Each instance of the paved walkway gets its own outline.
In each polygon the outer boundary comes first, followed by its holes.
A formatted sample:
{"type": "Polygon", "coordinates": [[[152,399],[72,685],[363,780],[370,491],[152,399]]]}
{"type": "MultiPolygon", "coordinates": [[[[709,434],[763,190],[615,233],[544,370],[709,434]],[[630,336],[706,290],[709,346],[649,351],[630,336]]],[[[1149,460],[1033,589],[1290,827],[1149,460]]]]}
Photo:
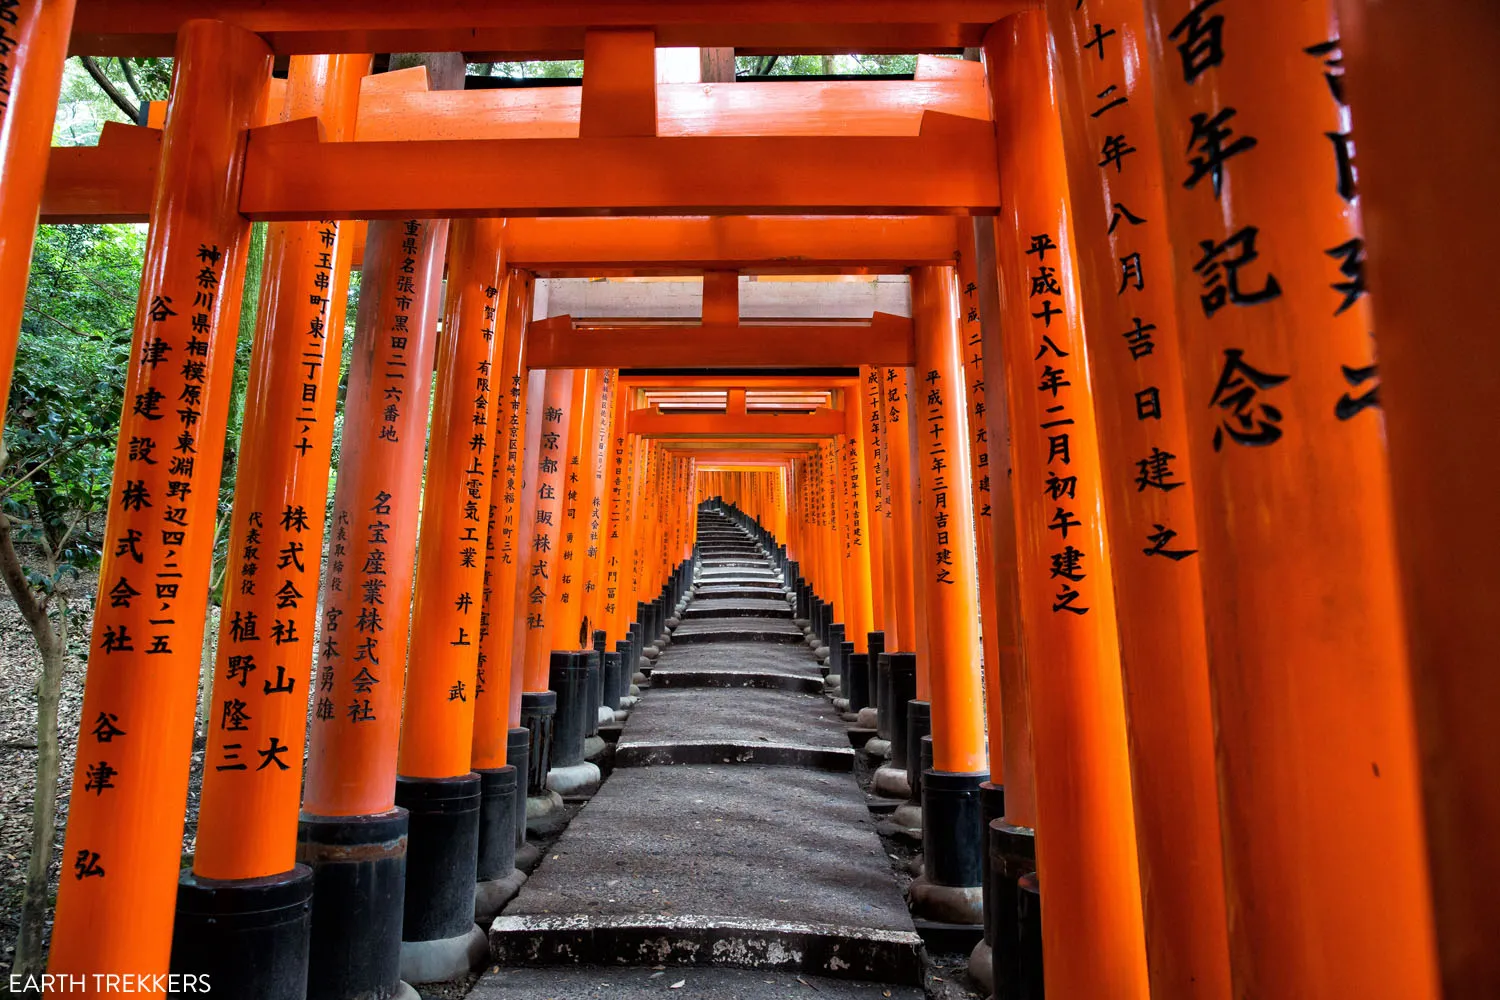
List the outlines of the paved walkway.
{"type": "Polygon", "coordinates": [[[798,997],[919,999],[922,972],[919,940],[853,771],[854,757],[843,722],[822,694],[822,672],[791,619],[785,588],[773,564],[746,534],[718,515],[701,516],[698,588],[622,732],[611,776],[567,828],[489,932],[497,970],[483,977],[469,996],[483,1000],[522,1000],[701,996],[725,1000],[798,997]]]}

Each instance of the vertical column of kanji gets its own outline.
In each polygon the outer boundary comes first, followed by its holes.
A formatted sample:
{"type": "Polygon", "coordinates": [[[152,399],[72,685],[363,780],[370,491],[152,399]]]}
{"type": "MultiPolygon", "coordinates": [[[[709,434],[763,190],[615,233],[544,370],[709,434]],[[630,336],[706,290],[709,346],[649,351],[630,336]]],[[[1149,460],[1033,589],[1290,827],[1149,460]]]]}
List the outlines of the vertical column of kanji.
{"type": "MultiPolygon", "coordinates": [[[[192,870],[178,888],[173,970],[207,974],[258,996],[301,995],[307,971],[307,901],[313,891],[311,870],[294,863],[311,668],[315,652],[316,605],[352,238],[337,222],[272,223],[267,236],[265,269],[247,395],[222,615],[197,839],[192,870]],[[265,915],[255,933],[273,925],[280,940],[252,949],[244,938],[250,928],[226,914],[265,915]],[[275,951],[275,961],[249,960],[260,947],[275,951]]],[[[331,141],[351,135],[361,78],[369,71],[370,56],[293,57],[283,119],[319,116],[331,141]]]]}
{"type": "Polygon", "coordinates": [[[923,499],[925,551],[930,560],[918,566],[926,585],[922,614],[928,624],[930,697],[932,721],[932,767],[922,775],[924,871],[911,887],[914,906],[936,919],[979,924],[982,913],[982,824],[979,806],[979,785],[987,779],[974,525],[968,451],[962,324],[956,273],[952,267],[927,267],[912,272],[912,291],[920,401],[914,406],[920,436],[919,479],[923,499]]]}
{"type": "Polygon", "coordinates": [[[994,961],[988,974],[971,955],[970,973],[983,982],[991,982],[1000,996],[1019,988],[1015,972],[1016,948],[994,949],[995,942],[1017,940],[1017,880],[1035,869],[1035,814],[1032,739],[1021,622],[1013,448],[1000,330],[998,278],[995,259],[995,228],[993,218],[975,218],[974,261],[983,350],[989,359],[984,419],[991,458],[991,562],[980,570],[991,575],[995,593],[993,622],[986,620],[985,627],[997,630],[998,662],[986,671],[986,684],[996,686],[1000,713],[998,725],[991,718],[990,741],[992,775],[996,768],[994,755],[998,752],[1004,793],[1000,796],[1003,815],[990,821],[987,833],[986,935],[994,961]]]}
{"type": "Polygon", "coordinates": [[[843,391],[842,408],[845,432],[839,439],[839,476],[843,498],[844,528],[842,532],[847,604],[846,617],[853,651],[843,673],[850,698],[849,711],[861,714],[856,724],[874,729],[875,715],[872,678],[872,652],[879,653],[880,639],[875,638],[876,650],[869,649],[870,634],[873,627],[871,566],[867,541],[868,508],[866,496],[867,475],[857,386],[843,391]]]}
{"type": "MultiPolygon", "coordinates": [[[[891,619],[892,598],[889,592],[889,548],[886,522],[883,511],[885,504],[884,460],[882,437],[879,368],[862,365],[858,383],[850,389],[851,405],[858,407],[861,443],[866,460],[867,505],[864,528],[868,546],[871,580],[871,629],[882,633],[878,644],[884,649],[887,641],[893,644],[898,640],[891,619]]],[[[773,490],[779,489],[781,481],[779,475],[773,482],[773,490]]]]}
{"type": "Polygon", "coordinates": [[[38,213],[46,176],[48,157],[76,0],[12,0],[0,15],[0,428],[3,428],[24,304],[38,213]]]}
{"type": "MultiPolygon", "coordinates": [[[[1187,455],[1188,415],[1183,392],[1161,159],[1152,137],[1156,126],[1141,3],[1119,0],[1089,0],[1047,6],[1060,73],[1058,79],[1089,366],[1101,452],[1106,458],[1104,501],[1113,559],[1121,664],[1124,675],[1149,972],[1153,997],[1228,997],[1230,984],[1222,857],[1201,591],[1187,455]],[[1107,145],[1116,139],[1135,150],[1109,159],[1107,145]]],[[[1082,555],[1056,566],[1064,574],[1087,574],[1082,555]]]]}
{"type": "MultiPolygon", "coordinates": [[[[989,779],[980,785],[981,823],[981,868],[985,892],[984,937],[970,954],[969,975],[992,989],[992,895],[988,889],[992,881],[988,842],[990,823],[1005,816],[1004,769],[1002,657],[1015,655],[1013,579],[998,580],[995,571],[993,497],[987,418],[987,387],[979,288],[979,270],[973,219],[959,219],[958,273],[969,442],[981,630],[989,779]]],[[[1013,531],[1013,522],[1006,522],[1003,530],[1013,531]]]]}
{"type": "Polygon", "coordinates": [[[368,227],[354,346],[349,375],[323,607],[319,674],[299,840],[299,859],[314,869],[315,883],[309,997],[341,997],[360,990],[396,989],[399,981],[407,812],[395,806],[396,767],[428,407],[447,231],[446,220],[373,221],[368,227]]]}
{"type": "Polygon", "coordinates": [[[238,317],[248,223],[237,213],[245,129],[258,119],[270,66],[270,52],[258,37],[220,22],[194,19],[181,26],[175,56],[176,80],[158,174],[120,427],[79,738],[50,965],[52,972],[75,975],[117,972],[165,973],[168,968],[202,635],[238,317]]]}
{"type": "Polygon", "coordinates": [[[1500,62],[1494,58],[1500,6],[1380,5],[1340,0],[1340,38],[1349,69],[1346,85],[1359,130],[1359,197],[1370,229],[1369,266],[1379,346],[1401,583],[1405,604],[1440,969],[1444,996],[1500,996],[1500,955],[1489,929],[1500,925],[1500,853],[1500,755],[1494,752],[1494,720],[1500,716],[1500,671],[1492,670],[1493,610],[1500,601],[1500,533],[1490,530],[1462,534],[1462,585],[1454,585],[1454,528],[1461,524],[1495,524],[1500,491],[1500,436],[1475,431],[1488,424],[1492,401],[1500,397],[1500,315],[1489,277],[1489,248],[1500,223],[1500,199],[1472,197],[1492,185],[1500,122],[1489,108],[1500,86],[1500,62]],[[1430,98],[1442,93],[1441,114],[1430,98]]]}
{"type": "MultiPolygon", "coordinates": [[[[1000,162],[1001,197],[1008,208],[995,223],[1007,400],[1011,418],[1020,583],[1032,726],[1041,871],[1048,897],[1042,913],[1049,990],[1068,996],[1146,996],[1147,988],[1141,906],[1113,596],[1104,531],[1099,460],[1073,264],[1060,126],[1048,59],[1045,15],[1039,11],[1011,16],[991,29],[984,42],[1000,162]]],[[[997,984],[1015,977],[1015,940],[996,939],[997,984]]],[[[1040,969],[1020,968],[1022,977],[1040,977],[1040,969]]]]}
{"type": "Polygon", "coordinates": [[[585,761],[589,711],[589,667],[592,654],[577,653],[587,644],[583,626],[585,597],[588,501],[600,418],[601,396],[607,392],[605,369],[585,369],[575,372],[568,432],[563,439],[563,466],[559,490],[562,495],[557,532],[557,549],[551,605],[549,687],[557,699],[547,786],[560,795],[585,794],[597,788],[600,775],[597,766],[585,761]]]}
{"type": "Polygon", "coordinates": [[[886,508],[884,514],[892,551],[891,593],[894,599],[893,617],[897,639],[890,642],[891,647],[913,652],[916,648],[915,607],[911,583],[914,573],[910,511],[911,498],[910,481],[912,459],[908,432],[909,410],[907,396],[907,369],[884,368],[881,376],[882,430],[886,508]]]}
{"type": "MultiPolygon", "coordinates": [[[[535,539],[536,487],[547,372],[525,368],[523,346],[523,379],[522,426],[518,435],[522,443],[516,479],[513,586],[515,590],[511,609],[510,684],[510,719],[512,728],[526,734],[525,744],[519,747],[518,780],[528,790],[535,763],[530,755],[534,736],[525,703],[527,642],[530,637],[530,621],[545,605],[545,587],[538,598],[532,579],[532,566],[535,539]]],[[[518,833],[518,848],[524,845],[526,822],[523,814],[518,833]]],[[[507,758],[515,757],[518,747],[514,741],[507,748],[507,758]]],[[[533,303],[529,301],[526,307],[528,317],[533,303]]]]}
{"type": "Polygon", "coordinates": [[[582,567],[583,581],[583,618],[580,630],[586,637],[586,643],[593,642],[593,632],[606,628],[604,574],[608,536],[606,521],[611,497],[609,480],[615,398],[618,394],[618,370],[605,370],[602,375],[602,388],[596,404],[597,418],[594,434],[589,438],[591,463],[585,479],[587,503],[584,509],[587,525],[582,567]]]}
{"type": "MultiPolygon", "coordinates": [[[[467,973],[474,958],[486,952],[484,933],[475,922],[475,892],[482,793],[480,776],[470,770],[473,733],[473,694],[478,658],[487,515],[494,449],[496,331],[502,279],[503,219],[465,219],[450,224],[447,293],[436,360],[435,395],[420,525],[421,546],[415,578],[405,697],[395,791],[397,805],[408,810],[407,886],[402,929],[403,966],[422,981],[447,980],[467,973]]],[[[492,801],[513,791],[510,784],[488,788],[491,809],[511,825],[510,805],[492,801]]]]}
{"type": "Polygon", "coordinates": [[[614,711],[616,720],[621,720],[632,705],[626,701],[635,668],[629,649],[628,630],[630,619],[626,604],[625,557],[629,543],[628,506],[629,502],[627,428],[630,392],[617,381],[612,401],[604,464],[606,507],[600,542],[599,586],[600,590],[600,626],[614,642],[613,649],[607,649],[604,694],[606,704],[614,711]]]}
{"type": "Polygon", "coordinates": [[[586,487],[592,438],[597,428],[597,400],[602,386],[601,369],[579,369],[575,376],[571,406],[572,419],[564,442],[565,454],[561,489],[562,499],[558,529],[558,585],[551,595],[555,603],[551,642],[554,649],[577,650],[584,645],[579,634],[583,613],[583,560],[586,536],[586,487]]]}
{"type": "Polygon", "coordinates": [[[850,610],[849,617],[856,651],[868,652],[868,634],[874,629],[872,563],[868,541],[869,503],[868,463],[863,440],[858,386],[844,391],[843,410],[845,421],[841,467],[847,495],[846,560],[850,610]]]}
{"type": "Polygon", "coordinates": [[[538,820],[561,809],[561,797],[547,787],[546,780],[552,764],[552,751],[557,712],[557,696],[549,687],[549,672],[558,594],[562,588],[561,545],[559,530],[565,490],[568,434],[578,411],[574,407],[575,381],[583,381],[583,373],[566,368],[546,371],[535,452],[528,451],[525,489],[531,491],[532,515],[520,528],[531,535],[529,564],[518,585],[524,590],[526,607],[521,725],[530,732],[527,818],[538,820]]]}
{"type": "Polygon", "coordinates": [[[486,533],[480,644],[474,684],[474,729],[470,766],[497,790],[496,796],[482,801],[478,873],[481,895],[491,891],[485,883],[510,877],[518,837],[524,838],[524,780],[528,733],[519,727],[519,692],[512,707],[513,658],[520,559],[518,530],[521,456],[524,447],[525,393],[524,341],[525,317],[530,306],[532,286],[529,274],[513,270],[504,279],[493,388],[496,411],[492,426],[495,438],[486,533]],[[498,819],[483,809],[485,800],[499,806],[506,778],[499,773],[507,771],[512,784],[510,853],[499,842],[498,819]]]}
{"type": "Polygon", "coordinates": [[[1403,618],[1393,544],[1391,506],[1352,153],[1356,132],[1345,104],[1337,27],[1329,3],[1267,2],[1247,11],[1223,3],[1182,1],[1146,5],[1172,246],[1177,247],[1177,304],[1206,619],[1210,677],[1214,689],[1234,991],[1242,995],[1430,996],[1437,989],[1403,618]]]}

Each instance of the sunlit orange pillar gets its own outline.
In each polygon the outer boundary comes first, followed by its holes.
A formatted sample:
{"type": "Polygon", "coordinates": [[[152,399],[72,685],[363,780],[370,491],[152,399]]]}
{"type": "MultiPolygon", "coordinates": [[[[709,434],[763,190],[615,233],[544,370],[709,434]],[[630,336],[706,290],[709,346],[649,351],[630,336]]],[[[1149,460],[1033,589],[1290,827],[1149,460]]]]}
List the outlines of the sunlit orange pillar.
{"type": "MultiPolygon", "coordinates": [[[[890,546],[888,524],[884,511],[886,506],[885,463],[882,427],[881,371],[878,367],[861,366],[859,383],[849,391],[859,412],[861,442],[866,459],[868,507],[865,513],[865,534],[868,541],[870,569],[872,630],[881,632],[882,644],[898,642],[893,616],[894,599],[890,592],[890,546]]],[[[779,503],[782,479],[779,475],[774,482],[779,503]]],[[[784,514],[784,506],[777,513],[784,514]]]]}
{"type": "Polygon", "coordinates": [[[1497,436],[1487,432],[1491,402],[1500,397],[1496,302],[1489,280],[1489,248],[1500,221],[1500,202],[1490,196],[1500,123],[1488,110],[1489,96],[1500,90],[1500,64],[1494,57],[1500,12],[1494,5],[1416,7],[1345,0],[1339,4],[1341,44],[1358,145],[1359,197],[1369,236],[1369,274],[1390,462],[1400,577],[1404,596],[1442,988],[1446,997],[1500,996],[1500,956],[1491,931],[1500,921],[1500,793],[1500,754],[1495,753],[1494,720],[1500,716],[1500,672],[1493,670],[1493,610],[1500,601],[1500,535],[1489,529],[1462,534],[1466,570],[1455,586],[1451,559],[1455,525],[1493,525],[1497,499],[1497,436]]]}
{"type": "Polygon", "coordinates": [[[1361,127],[1343,104],[1343,68],[1331,3],[1270,0],[1250,12],[1197,8],[1185,1],[1146,4],[1174,265],[1211,677],[1216,713],[1233,984],[1236,995],[1410,997],[1435,995],[1437,981],[1403,613],[1392,532],[1391,498],[1359,219],[1357,178],[1348,164],[1361,127]]]}
{"type": "Polygon", "coordinates": [[[1223,869],[1199,564],[1188,462],[1188,410],[1182,384],[1161,158],[1155,144],[1143,142],[1117,166],[1099,164],[1101,147],[1114,134],[1151,136],[1156,124],[1141,3],[1128,0],[1086,0],[1082,6],[1054,0],[1047,7],[1054,45],[1089,368],[1101,454],[1105,456],[1104,488],[1129,734],[1149,977],[1153,997],[1228,998],[1230,989],[1223,869]],[[1155,541],[1166,531],[1177,532],[1172,544],[1158,548],[1155,541]]]}
{"type": "MultiPolygon", "coordinates": [[[[474,720],[474,688],[480,642],[484,557],[494,447],[496,323],[501,300],[503,219],[462,219],[449,229],[447,297],[436,358],[435,394],[421,518],[420,543],[414,588],[406,686],[395,801],[409,812],[408,877],[403,926],[403,951],[424,952],[443,941],[448,963],[430,963],[421,975],[435,980],[459,977],[487,952],[485,934],[473,920],[482,794],[480,775],[470,770],[474,720]]],[[[489,788],[491,798],[514,790],[489,788]]],[[[509,822],[509,802],[501,809],[509,822]]]]}
{"type": "Polygon", "coordinates": [[[556,700],[548,784],[558,794],[585,794],[597,788],[600,776],[597,766],[586,760],[586,740],[591,720],[596,724],[598,714],[590,702],[590,671],[598,669],[592,652],[579,652],[592,647],[585,622],[588,591],[589,510],[594,486],[594,466],[599,448],[598,437],[605,427],[613,374],[611,370],[590,369],[575,371],[560,490],[562,500],[557,532],[554,583],[551,605],[549,687],[556,700]]]}
{"type": "MultiPolygon", "coordinates": [[[[260,117],[270,53],[259,37],[220,22],[193,19],[180,28],[175,55],[176,81],[158,170],[111,489],[49,970],[66,975],[168,971],[209,574],[249,223],[235,211],[243,164],[242,132],[260,117]]],[[[244,763],[263,767],[276,748],[244,746],[244,763]]]]}
{"type": "Polygon", "coordinates": [[[846,607],[845,617],[856,653],[867,653],[868,632],[873,628],[871,563],[868,539],[868,470],[862,435],[857,390],[852,389],[845,393],[843,408],[845,431],[840,441],[839,472],[845,517],[843,529],[846,607]]]}
{"type": "Polygon", "coordinates": [[[343,996],[360,990],[395,989],[399,983],[401,890],[362,891],[350,868],[366,863],[377,871],[376,885],[402,882],[408,814],[394,800],[428,406],[448,223],[415,219],[371,222],[368,227],[330,537],[315,707],[299,837],[299,859],[315,870],[315,890],[309,996],[343,996]],[[350,860],[349,844],[363,846],[359,863],[350,860]]]}
{"type": "Polygon", "coordinates": [[[892,548],[892,594],[895,599],[893,613],[899,643],[890,643],[891,648],[916,652],[915,601],[910,583],[915,573],[910,514],[912,494],[910,486],[912,461],[910,444],[907,387],[909,369],[885,368],[882,375],[884,404],[882,425],[884,452],[886,462],[887,520],[892,548]]]}
{"type": "Polygon", "coordinates": [[[580,650],[589,646],[589,636],[586,630],[590,507],[594,486],[594,469],[600,432],[607,433],[607,413],[600,410],[608,406],[613,380],[613,371],[589,368],[575,377],[574,394],[575,408],[569,436],[560,527],[560,584],[553,645],[555,649],[580,650]]]}
{"type": "Polygon", "coordinates": [[[609,457],[616,397],[618,393],[618,371],[608,370],[603,373],[602,389],[596,403],[596,421],[593,432],[588,439],[590,446],[589,465],[584,474],[582,497],[587,499],[581,514],[586,522],[582,568],[583,580],[583,615],[580,629],[586,638],[586,644],[592,646],[594,632],[605,628],[603,570],[607,537],[607,520],[610,495],[608,487],[609,457]]]}
{"type": "MultiPolygon", "coordinates": [[[[1104,532],[1101,473],[1076,280],[1058,111],[1048,55],[1045,14],[1037,11],[1010,16],[989,30],[984,45],[1000,163],[1002,211],[995,226],[1004,371],[1011,423],[1021,603],[1035,761],[1038,871],[1045,896],[1042,915],[1047,991],[1054,997],[1144,998],[1148,993],[1139,879],[1110,560],[1104,532]]],[[[1012,942],[996,940],[997,963],[1002,960],[1012,942]]]]}
{"type": "Polygon", "coordinates": [[[0,93],[0,429],[3,429],[24,305],[39,208],[46,177],[48,157],[76,0],[34,0],[8,7],[0,65],[5,88],[0,93]]]}
{"type": "Polygon", "coordinates": [[[970,475],[959,287],[953,267],[923,267],[912,272],[916,383],[912,411],[919,444],[916,453],[922,501],[924,551],[928,559],[916,567],[925,580],[923,616],[927,623],[933,750],[932,769],[922,775],[924,871],[911,888],[914,906],[937,919],[978,924],[982,916],[980,784],[988,778],[983,707],[975,540],[970,475]]]}
{"type": "Polygon", "coordinates": [[[528,818],[560,807],[562,801],[546,787],[546,776],[550,769],[557,700],[548,685],[556,599],[562,585],[560,529],[564,491],[568,435],[574,417],[574,383],[583,376],[570,369],[547,370],[536,423],[538,444],[534,453],[528,449],[524,489],[531,492],[532,515],[524,520],[520,530],[529,535],[530,557],[518,583],[526,606],[521,726],[530,732],[528,790],[528,818]]]}
{"type": "Polygon", "coordinates": [[[525,627],[518,598],[522,559],[519,529],[522,455],[526,421],[524,336],[534,288],[529,274],[513,270],[504,278],[492,388],[495,410],[492,428],[494,443],[487,521],[479,652],[474,687],[474,727],[470,765],[490,794],[482,800],[477,876],[476,914],[483,925],[485,915],[497,912],[521,878],[515,867],[516,850],[525,839],[525,786],[530,733],[520,726],[520,694],[513,654],[515,635],[525,627]],[[505,829],[504,805],[506,785],[510,785],[510,830],[505,829]]]}
{"type": "MultiPolygon", "coordinates": [[[[352,238],[340,223],[272,223],[267,234],[265,264],[248,382],[219,638],[209,712],[205,769],[193,867],[179,886],[176,938],[183,971],[203,971],[203,955],[217,955],[215,972],[261,995],[275,995],[276,986],[264,973],[306,979],[306,949],[287,949],[265,961],[247,962],[251,952],[229,913],[263,913],[274,894],[284,905],[303,906],[312,893],[312,872],[295,862],[296,839],[322,549],[352,238]],[[246,748],[274,749],[274,759],[251,767],[246,748]]],[[[370,67],[370,56],[293,57],[282,119],[318,115],[330,141],[348,138],[361,80],[370,67]]]]}

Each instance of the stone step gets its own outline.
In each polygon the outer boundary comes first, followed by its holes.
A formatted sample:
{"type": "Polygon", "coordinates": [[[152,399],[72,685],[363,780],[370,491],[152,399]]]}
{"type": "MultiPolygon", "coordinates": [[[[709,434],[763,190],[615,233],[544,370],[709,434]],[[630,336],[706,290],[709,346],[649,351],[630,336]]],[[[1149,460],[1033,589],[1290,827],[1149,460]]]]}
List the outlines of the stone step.
{"type": "Polygon", "coordinates": [[[779,587],[733,586],[704,586],[696,589],[694,595],[695,601],[729,600],[753,600],[758,601],[771,599],[782,600],[783,589],[779,587]]]}
{"type": "Polygon", "coordinates": [[[793,613],[785,600],[723,600],[707,599],[697,596],[685,609],[680,616],[682,620],[718,619],[725,618],[791,618],[793,613]]]}
{"type": "Polygon", "coordinates": [[[673,644],[713,643],[720,642],[764,642],[790,644],[801,644],[804,640],[804,634],[791,620],[743,618],[701,621],[684,621],[672,634],[673,644]]]}
{"type": "Polygon", "coordinates": [[[497,965],[726,965],[913,986],[922,983],[921,945],[857,784],[846,774],[799,768],[746,765],[687,765],[618,768],[552,847],[514,901],[490,928],[492,959],[497,965]]]}

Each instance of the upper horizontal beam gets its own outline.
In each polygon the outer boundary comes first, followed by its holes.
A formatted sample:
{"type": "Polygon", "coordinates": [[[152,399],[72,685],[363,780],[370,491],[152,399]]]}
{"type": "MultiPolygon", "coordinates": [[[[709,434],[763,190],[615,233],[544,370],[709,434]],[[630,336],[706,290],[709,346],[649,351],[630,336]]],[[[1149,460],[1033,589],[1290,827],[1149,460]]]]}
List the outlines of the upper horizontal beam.
{"type": "Polygon", "coordinates": [[[799,53],[951,51],[980,45],[985,30],[996,21],[1035,4],[1028,0],[586,0],[191,0],[78,0],[71,43],[72,54],[108,56],[171,56],[177,31],[189,18],[221,19],[260,34],[277,54],[452,51],[483,53],[506,59],[574,57],[581,55],[587,28],[655,28],[657,45],[799,53]]]}
{"type": "Polygon", "coordinates": [[[240,208],[252,220],[282,220],[624,215],[883,215],[994,214],[999,206],[996,154],[991,126],[984,121],[927,113],[916,137],[780,137],[610,138],[357,142],[321,142],[316,120],[306,119],[250,130],[240,208]]]}
{"type": "Polygon", "coordinates": [[[741,438],[761,436],[827,438],[844,432],[847,420],[841,410],[821,409],[805,414],[754,413],[750,414],[682,414],[661,412],[653,409],[629,410],[626,423],[628,433],[655,438],[741,438]]]}
{"type": "Polygon", "coordinates": [[[755,325],[751,324],[716,324],[577,329],[566,315],[534,323],[528,327],[526,361],[530,368],[701,368],[780,367],[790,364],[833,367],[863,365],[911,366],[914,356],[912,320],[877,312],[870,324],[755,325]]]}

